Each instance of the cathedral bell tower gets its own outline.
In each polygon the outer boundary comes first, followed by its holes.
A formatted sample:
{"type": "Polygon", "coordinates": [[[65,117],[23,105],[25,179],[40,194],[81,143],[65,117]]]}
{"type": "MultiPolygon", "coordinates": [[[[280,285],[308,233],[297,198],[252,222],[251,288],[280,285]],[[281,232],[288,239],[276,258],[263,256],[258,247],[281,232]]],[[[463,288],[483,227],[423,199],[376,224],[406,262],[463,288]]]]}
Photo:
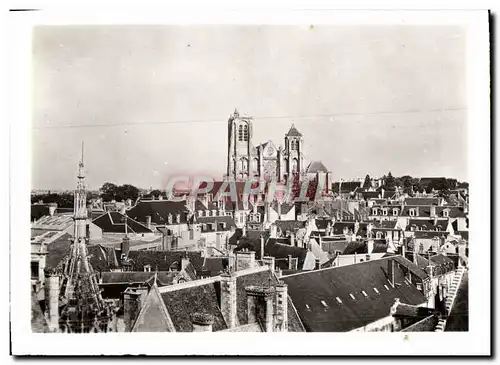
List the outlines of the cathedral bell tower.
{"type": "Polygon", "coordinates": [[[283,161],[282,178],[285,180],[297,174],[300,176],[303,174],[305,169],[304,164],[303,141],[303,135],[296,128],[293,123],[291,127],[285,137],[285,143],[283,155],[283,161]]]}
{"type": "Polygon", "coordinates": [[[252,117],[240,116],[239,112],[236,109],[230,116],[228,122],[228,149],[227,172],[227,176],[229,179],[240,180],[246,180],[250,176],[254,176],[252,168],[256,168],[255,156],[253,156],[253,150],[251,142],[253,130],[252,121],[252,117]]]}

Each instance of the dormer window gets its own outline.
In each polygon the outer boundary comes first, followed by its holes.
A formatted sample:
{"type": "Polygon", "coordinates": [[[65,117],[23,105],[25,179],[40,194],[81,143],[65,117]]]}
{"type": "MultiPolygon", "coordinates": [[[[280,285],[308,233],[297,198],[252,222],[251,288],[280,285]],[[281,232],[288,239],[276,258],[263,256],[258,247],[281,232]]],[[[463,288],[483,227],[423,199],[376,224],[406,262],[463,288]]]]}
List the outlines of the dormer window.
{"type": "Polygon", "coordinates": [[[168,217],[167,220],[168,218],[168,223],[171,224],[172,224],[172,215],[173,214],[169,213],[168,217]]]}
{"type": "Polygon", "coordinates": [[[387,216],[388,213],[387,208],[384,208],[383,211],[383,215],[386,216],[387,216]]]}
{"type": "Polygon", "coordinates": [[[393,216],[397,216],[398,214],[398,209],[394,209],[392,210],[393,216]]]}
{"type": "Polygon", "coordinates": [[[147,264],[149,265],[145,265],[144,268],[144,272],[151,272],[151,265],[147,264]]]}
{"type": "Polygon", "coordinates": [[[449,210],[443,210],[443,217],[449,217],[449,210]]]}
{"type": "Polygon", "coordinates": [[[415,216],[415,209],[413,208],[412,207],[409,211],[409,215],[411,216],[415,216]]]}
{"type": "Polygon", "coordinates": [[[372,215],[377,215],[377,209],[375,208],[373,209],[372,210],[372,215]]]}
{"type": "Polygon", "coordinates": [[[179,223],[180,223],[180,214],[177,214],[176,217],[176,222],[179,223]]]}

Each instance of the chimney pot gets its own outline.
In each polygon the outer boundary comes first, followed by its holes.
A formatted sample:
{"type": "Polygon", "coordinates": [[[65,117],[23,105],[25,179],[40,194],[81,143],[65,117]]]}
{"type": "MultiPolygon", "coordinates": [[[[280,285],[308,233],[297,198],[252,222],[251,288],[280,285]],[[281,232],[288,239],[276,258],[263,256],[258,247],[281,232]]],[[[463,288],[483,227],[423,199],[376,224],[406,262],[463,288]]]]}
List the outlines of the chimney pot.
{"type": "Polygon", "coordinates": [[[212,332],[212,328],[214,321],[214,317],[210,314],[200,313],[196,312],[191,315],[191,319],[193,327],[193,332],[212,332]]]}

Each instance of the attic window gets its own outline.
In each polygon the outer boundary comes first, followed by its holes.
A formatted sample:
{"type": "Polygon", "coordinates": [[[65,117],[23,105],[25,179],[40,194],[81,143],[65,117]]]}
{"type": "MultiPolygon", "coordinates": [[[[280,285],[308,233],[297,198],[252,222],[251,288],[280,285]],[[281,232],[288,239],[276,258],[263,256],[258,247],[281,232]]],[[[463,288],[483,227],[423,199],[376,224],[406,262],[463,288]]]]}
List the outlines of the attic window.
{"type": "Polygon", "coordinates": [[[397,216],[398,214],[398,209],[393,209],[393,216],[397,216]]]}
{"type": "Polygon", "coordinates": [[[415,209],[410,209],[409,212],[410,217],[411,216],[415,216],[415,209]]]}
{"type": "Polygon", "coordinates": [[[444,210],[443,213],[443,217],[448,217],[449,215],[449,211],[448,210],[444,210]]]}
{"type": "Polygon", "coordinates": [[[349,294],[352,299],[355,300],[355,298],[353,294],[351,293],[349,294]]]}
{"type": "Polygon", "coordinates": [[[321,301],[321,303],[326,309],[328,306],[325,301],[321,301]]]}
{"type": "Polygon", "coordinates": [[[361,292],[366,299],[368,296],[366,292],[365,291],[361,291],[361,292]]]}
{"type": "Polygon", "coordinates": [[[337,302],[340,304],[342,304],[342,300],[338,297],[336,297],[337,302]]]}
{"type": "Polygon", "coordinates": [[[374,291],[378,294],[380,294],[378,290],[375,288],[374,287],[374,291]]]}
{"type": "Polygon", "coordinates": [[[387,290],[389,290],[389,287],[386,285],[384,285],[384,288],[387,290]]]}

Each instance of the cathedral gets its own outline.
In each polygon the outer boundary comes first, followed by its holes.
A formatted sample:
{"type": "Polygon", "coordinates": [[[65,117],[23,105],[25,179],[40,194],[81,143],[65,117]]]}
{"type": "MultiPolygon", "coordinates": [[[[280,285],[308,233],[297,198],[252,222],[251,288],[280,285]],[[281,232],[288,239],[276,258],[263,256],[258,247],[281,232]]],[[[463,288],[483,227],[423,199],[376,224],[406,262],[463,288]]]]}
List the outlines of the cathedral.
{"type": "Polygon", "coordinates": [[[303,136],[296,128],[293,124],[284,137],[284,147],[277,146],[270,140],[255,146],[252,141],[253,130],[252,117],[241,116],[236,109],[228,121],[228,143],[227,178],[239,181],[250,179],[256,179],[268,181],[276,181],[285,182],[291,177],[296,175],[303,176],[306,171],[304,163],[303,140],[303,136]]]}

